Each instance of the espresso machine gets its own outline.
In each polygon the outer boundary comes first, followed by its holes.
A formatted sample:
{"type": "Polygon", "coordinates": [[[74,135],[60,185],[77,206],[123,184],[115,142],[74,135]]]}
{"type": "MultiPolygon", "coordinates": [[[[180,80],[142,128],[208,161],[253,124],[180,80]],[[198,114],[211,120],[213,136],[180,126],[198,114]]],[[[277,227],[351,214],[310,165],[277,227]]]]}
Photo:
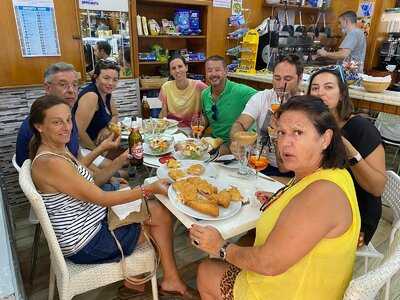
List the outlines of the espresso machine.
{"type": "Polygon", "coordinates": [[[382,43],[379,54],[379,62],[378,69],[383,70],[388,70],[393,73],[396,84],[395,82],[390,88],[391,90],[400,91],[400,49],[400,33],[396,32],[388,33],[388,39],[382,43]]]}

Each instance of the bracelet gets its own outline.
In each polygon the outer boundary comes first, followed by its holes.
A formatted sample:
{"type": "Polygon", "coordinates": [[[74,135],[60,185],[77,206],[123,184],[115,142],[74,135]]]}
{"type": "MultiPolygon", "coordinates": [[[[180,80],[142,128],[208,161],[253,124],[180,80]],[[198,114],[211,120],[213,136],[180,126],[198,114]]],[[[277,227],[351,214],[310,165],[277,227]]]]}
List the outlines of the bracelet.
{"type": "Polygon", "coordinates": [[[152,194],[150,192],[146,191],[144,185],[141,185],[140,187],[142,194],[143,199],[145,200],[149,200],[149,198],[150,198],[152,194]]]}

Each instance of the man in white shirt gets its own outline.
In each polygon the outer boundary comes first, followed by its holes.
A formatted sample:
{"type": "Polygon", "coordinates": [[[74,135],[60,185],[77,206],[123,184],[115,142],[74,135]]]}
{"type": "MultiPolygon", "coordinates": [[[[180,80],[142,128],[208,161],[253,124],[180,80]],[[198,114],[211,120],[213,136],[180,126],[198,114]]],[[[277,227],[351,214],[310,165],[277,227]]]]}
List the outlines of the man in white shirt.
{"type": "MultiPolygon", "coordinates": [[[[257,132],[259,136],[267,135],[268,129],[274,121],[271,109],[271,103],[273,99],[277,97],[277,93],[285,91],[289,92],[289,97],[296,95],[298,92],[299,85],[302,79],[303,71],[303,65],[300,59],[297,55],[289,55],[281,59],[274,67],[272,84],[274,89],[268,89],[258,92],[251,97],[242,113],[233,125],[230,134],[232,142],[229,149],[235,154],[238,150],[238,144],[234,141],[234,137],[237,132],[246,131],[256,122],[257,132]]],[[[268,155],[269,165],[263,173],[273,176],[288,176],[287,171],[280,164],[276,156],[273,144],[268,155]]]]}
{"type": "Polygon", "coordinates": [[[347,11],[340,15],[339,18],[340,26],[342,30],[346,35],[339,47],[339,51],[328,52],[324,49],[319,49],[317,52],[317,56],[324,57],[340,61],[348,57],[354,58],[360,61],[359,72],[363,72],[366,50],[366,40],[365,35],[363,30],[357,27],[357,16],[355,12],[351,11],[347,11]]]}

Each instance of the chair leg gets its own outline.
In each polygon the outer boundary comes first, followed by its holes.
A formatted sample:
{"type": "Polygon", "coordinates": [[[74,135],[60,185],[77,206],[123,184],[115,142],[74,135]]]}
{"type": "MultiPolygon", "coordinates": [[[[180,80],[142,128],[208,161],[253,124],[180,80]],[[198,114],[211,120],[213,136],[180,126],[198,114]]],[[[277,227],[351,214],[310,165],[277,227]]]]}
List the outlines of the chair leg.
{"type": "Polygon", "coordinates": [[[35,230],[33,243],[32,248],[31,267],[30,277],[30,281],[32,284],[36,267],[38,252],[40,243],[41,227],[39,223],[35,225],[35,230]]]}
{"type": "Polygon", "coordinates": [[[364,273],[367,273],[368,271],[368,258],[366,255],[364,262],[364,273]]]}
{"type": "Polygon", "coordinates": [[[389,279],[385,286],[384,299],[385,300],[389,300],[390,296],[389,298],[390,294],[390,282],[391,280],[389,279]]]}
{"type": "Polygon", "coordinates": [[[55,274],[53,270],[52,266],[50,266],[50,274],[49,283],[48,300],[53,300],[55,288],[55,274]]]}
{"type": "Polygon", "coordinates": [[[151,283],[152,289],[153,300],[158,300],[158,291],[157,278],[155,273],[151,279],[151,283]]]}

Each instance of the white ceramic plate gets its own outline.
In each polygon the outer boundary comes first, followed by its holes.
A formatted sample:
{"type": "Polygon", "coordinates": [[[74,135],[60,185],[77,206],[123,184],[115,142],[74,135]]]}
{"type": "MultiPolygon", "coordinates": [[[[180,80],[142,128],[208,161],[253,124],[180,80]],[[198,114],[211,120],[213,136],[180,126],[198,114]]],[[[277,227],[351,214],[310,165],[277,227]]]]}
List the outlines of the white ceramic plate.
{"type": "MultiPolygon", "coordinates": [[[[176,133],[178,131],[178,127],[177,126],[173,126],[166,129],[162,134],[172,135],[176,133]]],[[[121,139],[127,140],[129,136],[130,132],[129,130],[123,130],[121,133],[121,139]]],[[[143,133],[141,133],[142,135],[143,138],[143,133]]]]}
{"type": "Polygon", "coordinates": [[[222,160],[228,160],[236,158],[234,156],[230,154],[231,155],[223,155],[219,157],[213,162],[218,163],[218,166],[221,166],[226,168],[235,169],[239,169],[240,164],[239,161],[234,161],[228,164],[220,163],[217,161],[222,160]]]}
{"type": "Polygon", "coordinates": [[[157,156],[161,156],[163,155],[171,152],[174,151],[174,147],[172,143],[168,148],[168,149],[163,152],[159,153],[154,153],[152,149],[150,148],[149,144],[145,143],[143,143],[143,153],[148,155],[157,156]]]}
{"type": "MultiPolygon", "coordinates": [[[[201,162],[194,160],[182,160],[183,161],[180,161],[181,165],[180,169],[185,170],[192,165],[197,164],[202,164],[205,169],[204,173],[200,175],[204,177],[209,177],[216,178],[218,172],[214,165],[209,164],[205,164],[201,162]]],[[[171,181],[171,182],[175,181],[171,178],[170,178],[168,174],[169,170],[165,163],[157,169],[157,176],[161,179],[167,179],[171,181]]]]}
{"type": "Polygon", "coordinates": [[[178,160],[189,160],[202,161],[204,162],[210,159],[210,157],[211,157],[209,153],[204,153],[203,156],[196,160],[194,159],[186,158],[186,157],[182,155],[181,151],[177,151],[172,155],[178,160]]]}
{"type": "MultiPolygon", "coordinates": [[[[208,220],[213,221],[226,219],[233,216],[238,213],[241,207],[241,201],[232,201],[227,209],[219,206],[219,217],[214,217],[207,215],[201,213],[181,203],[176,192],[170,184],[168,191],[168,195],[169,199],[174,206],[179,210],[184,213],[194,218],[202,220],[208,220]]],[[[211,178],[207,178],[208,182],[216,186],[219,190],[227,188],[231,185],[211,178]]]]}

